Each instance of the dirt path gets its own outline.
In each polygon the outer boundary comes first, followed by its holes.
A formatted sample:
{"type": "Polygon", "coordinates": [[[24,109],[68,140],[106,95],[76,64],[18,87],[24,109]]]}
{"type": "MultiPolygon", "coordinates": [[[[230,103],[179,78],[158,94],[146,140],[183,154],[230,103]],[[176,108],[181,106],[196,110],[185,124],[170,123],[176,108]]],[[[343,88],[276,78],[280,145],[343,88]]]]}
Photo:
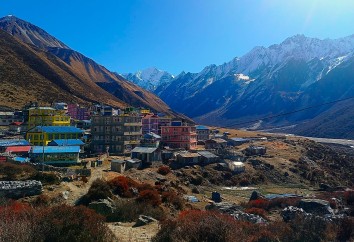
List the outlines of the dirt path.
{"type": "Polygon", "coordinates": [[[105,177],[104,174],[107,169],[109,169],[109,162],[104,162],[103,166],[99,167],[91,168],[91,175],[89,178],[87,183],[83,183],[82,181],[66,182],[64,183],[67,188],[68,193],[66,193],[67,195],[66,203],[69,205],[75,205],[76,201],[81,197],[87,193],[91,185],[96,179],[100,179],[105,177]]]}
{"type": "Polygon", "coordinates": [[[135,224],[133,223],[109,223],[108,226],[114,234],[119,240],[119,241],[126,242],[146,242],[151,241],[152,237],[154,237],[158,231],[159,229],[158,223],[154,222],[156,223],[151,223],[147,225],[139,227],[131,227],[135,224]]]}

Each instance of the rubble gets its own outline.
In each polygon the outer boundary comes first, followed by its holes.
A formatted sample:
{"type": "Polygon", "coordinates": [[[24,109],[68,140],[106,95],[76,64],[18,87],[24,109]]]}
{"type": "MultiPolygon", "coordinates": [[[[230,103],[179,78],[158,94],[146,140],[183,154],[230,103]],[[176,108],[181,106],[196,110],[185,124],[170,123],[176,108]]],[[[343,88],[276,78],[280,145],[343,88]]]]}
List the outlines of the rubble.
{"type": "Polygon", "coordinates": [[[4,197],[16,199],[24,197],[37,195],[41,194],[43,189],[42,184],[40,181],[30,180],[26,180],[28,181],[0,181],[0,197],[4,197]]]}

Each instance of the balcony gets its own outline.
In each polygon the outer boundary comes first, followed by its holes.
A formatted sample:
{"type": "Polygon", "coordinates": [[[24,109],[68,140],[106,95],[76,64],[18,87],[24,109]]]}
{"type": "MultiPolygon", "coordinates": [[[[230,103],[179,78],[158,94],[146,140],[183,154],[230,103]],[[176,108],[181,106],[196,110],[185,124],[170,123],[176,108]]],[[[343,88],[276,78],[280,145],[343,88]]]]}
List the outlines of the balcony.
{"type": "Polygon", "coordinates": [[[136,122],[138,123],[124,123],[124,126],[140,126],[138,127],[142,126],[142,123],[141,122],[136,122]]]}
{"type": "Polygon", "coordinates": [[[124,145],[136,145],[140,144],[140,141],[135,140],[131,140],[129,141],[124,141],[124,145]]]}
{"type": "Polygon", "coordinates": [[[126,136],[133,135],[142,135],[142,132],[124,132],[124,135],[128,135],[126,136]]]}

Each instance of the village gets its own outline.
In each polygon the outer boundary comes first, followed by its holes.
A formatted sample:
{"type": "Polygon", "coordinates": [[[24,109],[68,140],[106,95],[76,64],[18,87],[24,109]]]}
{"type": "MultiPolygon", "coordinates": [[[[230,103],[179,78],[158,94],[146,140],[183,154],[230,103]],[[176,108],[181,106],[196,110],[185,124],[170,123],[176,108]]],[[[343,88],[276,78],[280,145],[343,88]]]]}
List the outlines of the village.
{"type": "Polygon", "coordinates": [[[353,191],[346,188],[352,186],[346,177],[350,177],[352,164],[350,156],[340,155],[334,151],[313,141],[297,137],[198,125],[190,121],[172,117],[143,108],[132,108],[118,109],[98,103],[88,108],[75,104],[68,104],[60,102],[49,106],[40,106],[35,103],[28,104],[20,111],[0,111],[1,130],[0,149],[0,196],[31,204],[67,205],[71,206],[84,205],[105,217],[109,228],[115,236],[123,241],[149,241],[158,234],[163,218],[178,217],[179,211],[210,210],[228,214],[238,220],[257,225],[294,217],[296,213],[315,214],[333,219],[340,219],[351,211],[345,210],[345,200],[335,198],[333,190],[342,196],[353,191]],[[323,156],[319,157],[316,151],[320,151],[323,156]],[[338,163],[347,168],[339,168],[338,163]]]}
{"type": "Polygon", "coordinates": [[[147,109],[133,107],[122,110],[107,106],[98,104],[88,108],[75,104],[55,103],[50,107],[41,107],[36,103],[30,103],[20,111],[0,111],[0,126],[3,127],[0,142],[0,159],[4,161],[27,162],[57,166],[76,166],[81,165],[87,168],[87,161],[91,160],[89,166],[94,167],[99,165],[99,157],[103,155],[124,157],[112,162],[112,169],[121,172],[131,167],[138,168],[148,167],[159,161],[169,165],[174,168],[180,168],[184,166],[200,164],[204,165],[219,162],[221,166],[227,167],[235,172],[243,172],[245,168],[242,162],[244,155],[262,155],[266,154],[266,148],[250,145],[245,153],[236,152],[233,148],[245,143],[251,143],[255,140],[266,139],[261,137],[244,138],[240,137],[230,137],[228,132],[220,133],[219,129],[212,129],[202,125],[198,125],[174,118],[161,113],[156,114],[147,109]],[[87,158],[97,157],[96,161],[87,158]],[[226,162],[223,157],[230,157],[226,162]]]}

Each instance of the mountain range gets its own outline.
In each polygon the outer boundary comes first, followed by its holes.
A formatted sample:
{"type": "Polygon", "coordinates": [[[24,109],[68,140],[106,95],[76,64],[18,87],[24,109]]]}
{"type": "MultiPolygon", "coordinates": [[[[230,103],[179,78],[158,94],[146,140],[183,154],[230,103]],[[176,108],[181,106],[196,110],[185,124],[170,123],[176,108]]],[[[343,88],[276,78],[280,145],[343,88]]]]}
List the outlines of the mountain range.
{"type": "Polygon", "coordinates": [[[152,93],[136,85],[119,75],[108,70],[91,59],[74,50],[42,29],[30,23],[13,16],[7,16],[0,19],[0,93],[0,99],[1,105],[15,108],[19,108],[28,101],[38,101],[43,104],[48,104],[54,101],[60,101],[86,103],[99,102],[117,107],[138,106],[148,107],[154,111],[177,115],[162,100],[152,93]]]}
{"type": "MultiPolygon", "coordinates": [[[[354,35],[338,39],[324,39],[310,38],[303,35],[296,35],[285,40],[281,43],[266,47],[256,47],[246,54],[221,65],[209,65],[198,73],[183,72],[167,82],[163,82],[153,91],[173,109],[187,115],[200,123],[208,125],[220,125],[232,127],[240,127],[252,129],[274,129],[303,135],[314,136],[346,138],[354,138],[354,107],[354,89],[354,35]],[[342,99],[346,101],[335,102],[342,99]]],[[[130,75],[125,75],[126,79],[130,79],[130,75]]],[[[159,79],[154,81],[159,84],[159,79]]]]}

